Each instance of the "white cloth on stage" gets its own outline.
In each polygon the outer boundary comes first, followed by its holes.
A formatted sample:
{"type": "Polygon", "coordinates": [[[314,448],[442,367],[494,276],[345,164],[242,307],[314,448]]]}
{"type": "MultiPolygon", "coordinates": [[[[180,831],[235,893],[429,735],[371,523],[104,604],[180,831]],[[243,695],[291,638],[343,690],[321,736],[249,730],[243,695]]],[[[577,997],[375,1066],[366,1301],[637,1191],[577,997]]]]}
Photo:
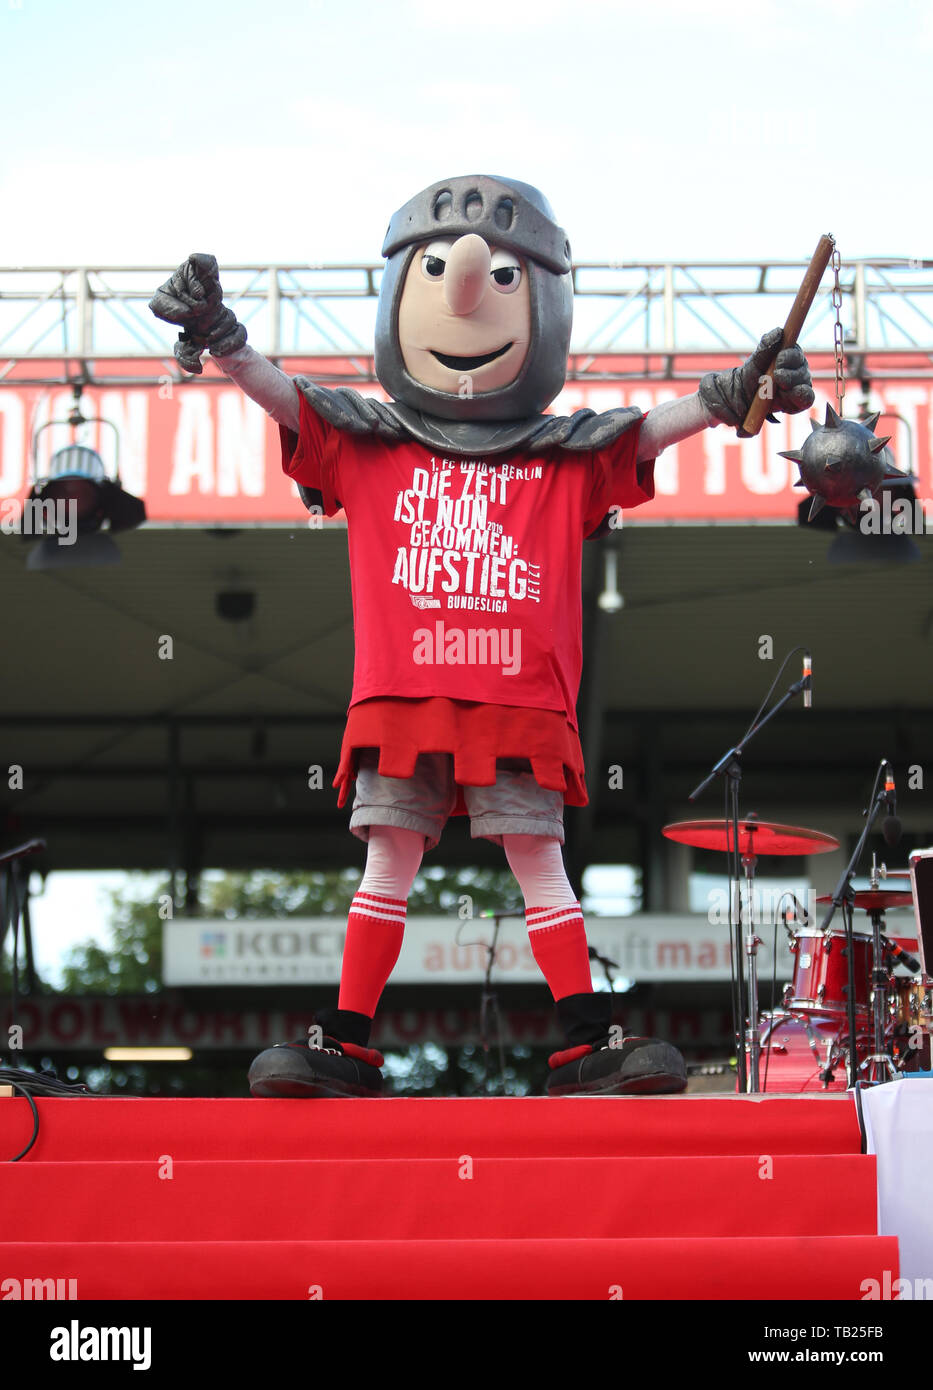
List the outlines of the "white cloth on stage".
{"type": "Polygon", "coordinates": [[[896,1235],[899,1239],[901,1280],[910,1281],[910,1294],[901,1286],[901,1298],[933,1299],[933,1182],[933,1077],[902,1078],[861,1091],[868,1152],[877,1156],[878,1235],[896,1235]]]}

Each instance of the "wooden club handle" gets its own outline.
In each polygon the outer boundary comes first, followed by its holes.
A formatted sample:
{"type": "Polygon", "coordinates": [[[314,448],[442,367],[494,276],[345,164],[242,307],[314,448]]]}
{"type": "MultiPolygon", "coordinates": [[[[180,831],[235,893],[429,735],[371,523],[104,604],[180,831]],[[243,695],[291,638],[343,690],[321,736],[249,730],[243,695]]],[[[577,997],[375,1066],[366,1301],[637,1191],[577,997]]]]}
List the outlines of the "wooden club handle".
{"type": "MultiPolygon", "coordinates": [[[[805,320],[818,290],[824,272],[832,256],[835,245],[834,238],[825,234],[820,239],[784,325],[782,339],[775,350],[775,358],[780,350],[797,342],[805,320]]],[[[759,385],[741,428],[737,432],[740,438],[751,437],[758,434],[766,417],[770,412],[773,400],[759,385]]],[[[764,375],[770,379],[773,375],[774,365],[773,360],[764,375]]]]}

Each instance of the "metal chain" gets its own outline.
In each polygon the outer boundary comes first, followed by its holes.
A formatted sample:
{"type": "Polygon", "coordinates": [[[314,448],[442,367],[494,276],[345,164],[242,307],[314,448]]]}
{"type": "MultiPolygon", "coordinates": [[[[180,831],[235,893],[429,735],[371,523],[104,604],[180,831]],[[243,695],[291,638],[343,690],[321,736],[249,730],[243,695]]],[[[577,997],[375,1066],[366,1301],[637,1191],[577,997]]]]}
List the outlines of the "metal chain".
{"type": "Polygon", "coordinates": [[[834,282],[832,294],[832,304],[835,311],[834,338],[835,390],[837,401],[837,412],[841,417],[843,413],[843,402],[846,392],[844,358],[844,339],[841,315],[842,297],[839,274],[841,266],[840,254],[834,238],[833,243],[832,264],[834,275],[834,282]]]}

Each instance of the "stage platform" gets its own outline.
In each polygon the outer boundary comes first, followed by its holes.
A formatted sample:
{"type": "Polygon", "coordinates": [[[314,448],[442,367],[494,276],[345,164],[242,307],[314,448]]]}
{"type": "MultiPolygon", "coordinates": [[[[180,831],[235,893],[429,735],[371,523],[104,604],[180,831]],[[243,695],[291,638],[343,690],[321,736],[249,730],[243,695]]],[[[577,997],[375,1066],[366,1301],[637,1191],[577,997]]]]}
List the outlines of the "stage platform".
{"type": "MultiPolygon", "coordinates": [[[[864,1154],[854,1098],[845,1095],[326,1100],[39,1098],[40,1137],[20,1163],[0,1162],[0,1278],[23,1290],[44,1279],[78,1300],[361,1299],[499,1300],[862,1299],[868,1279],[889,1287],[898,1277],[898,1238],[879,1234],[876,1156],[864,1154]]],[[[28,1143],[34,1123],[26,1100],[0,1099],[0,1156],[8,1160],[28,1143]]]]}

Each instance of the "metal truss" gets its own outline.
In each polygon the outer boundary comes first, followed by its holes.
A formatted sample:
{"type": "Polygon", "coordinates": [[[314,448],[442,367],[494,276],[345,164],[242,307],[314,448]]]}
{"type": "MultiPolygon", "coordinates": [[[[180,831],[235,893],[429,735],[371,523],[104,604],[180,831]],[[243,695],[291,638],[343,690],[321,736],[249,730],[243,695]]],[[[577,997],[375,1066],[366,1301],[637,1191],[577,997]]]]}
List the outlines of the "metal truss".
{"type": "MultiPolygon", "coordinates": [[[[805,261],[581,263],[574,266],[575,324],[569,375],[570,380],[675,379],[695,374],[690,356],[744,356],[767,328],[783,323],[806,267],[805,261]]],[[[171,352],[172,328],[151,316],[147,301],[174,268],[165,266],[0,267],[0,385],[51,384],[82,379],[94,384],[148,384],[182,376],[171,352]]],[[[382,264],[235,266],[221,267],[226,301],[248,327],[250,343],[272,359],[314,359],[315,378],[352,384],[373,381],[372,345],[382,264]]],[[[860,375],[864,356],[870,356],[872,376],[933,376],[933,260],[875,258],[843,262],[841,277],[845,339],[851,375],[860,375]]],[[[831,279],[828,272],[800,340],[809,354],[832,351],[831,279]]]]}

